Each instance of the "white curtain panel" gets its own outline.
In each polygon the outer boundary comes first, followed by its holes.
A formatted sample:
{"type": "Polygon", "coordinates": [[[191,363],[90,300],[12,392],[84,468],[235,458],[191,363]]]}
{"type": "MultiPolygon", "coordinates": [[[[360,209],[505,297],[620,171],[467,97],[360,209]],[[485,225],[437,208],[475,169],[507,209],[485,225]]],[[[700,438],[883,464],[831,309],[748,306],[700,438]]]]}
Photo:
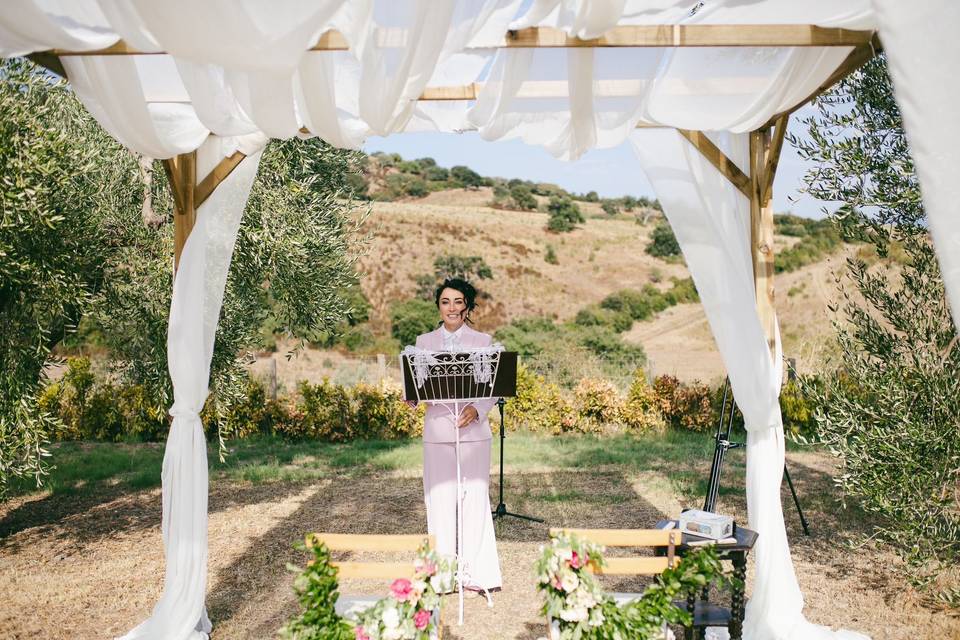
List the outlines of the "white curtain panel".
{"type": "Polygon", "coordinates": [[[209,370],[225,285],[238,228],[258,166],[265,139],[259,134],[242,139],[225,139],[212,136],[197,150],[197,173],[202,178],[223,158],[240,149],[247,157],[198,209],[196,223],[184,247],[174,284],[168,332],[168,362],[174,390],[174,406],[169,410],[173,419],[166,445],[162,469],[162,535],[166,561],[163,593],[149,618],[124,636],[122,640],[204,640],[212,628],[204,607],[207,578],[207,515],[208,481],[206,440],[199,414],[208,396],[209,370]]]}
{"type": "Polygon", "coordinates": [[[955,326],[960,327],[960,217],[957,213],[957,204],[960,200],[960,125],[957,118],[957,106],[960,96],[957,80],[957,66],[960,61],[960,41],[955,33],[960,24],[960,4],[947,0],[931,0],[920,3],[904,3],[893,0],[874,0],[883,44],[888,55],[889,67],[921,189],[930,230],[937,253],[955,326]]]}
{"type": "MultiPolygon", "coordinates": [[[[750,640],[864,640],[864,635],[847,631],[836,631],[807,622],[802,614],[803,599],[792,564],[784,522],[780,492],[784,463],[784,436],[778,400],[782,373],[778,334],[776,352],[771,355],[756,308],[750,240],[750,208],[749,201],[678,132],[664,128],[633,131],[629,139],[675,233],[695,283],[748,431],[746,488],[750,527],[760,534],[752,555],[755,562],[755,581],[747,607],[743,638],[750,640]]],[[[749,173],[748,134],[725,133],[712,138],[741,169],[749,173]]]]}

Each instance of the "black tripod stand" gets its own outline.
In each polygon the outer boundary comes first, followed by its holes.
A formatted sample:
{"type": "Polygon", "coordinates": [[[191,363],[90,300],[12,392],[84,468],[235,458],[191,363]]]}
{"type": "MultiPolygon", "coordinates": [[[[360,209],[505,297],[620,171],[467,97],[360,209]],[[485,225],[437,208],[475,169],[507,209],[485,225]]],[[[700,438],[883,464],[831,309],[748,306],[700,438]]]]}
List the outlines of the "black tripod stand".
{"type": "Polygon", "coordinates": [[[497,403],[500,415],[500,452],[499,475],[499,500],[498,504],[492,513],[494,519],[510,516],[526,520],[540,523],[544,523],[544,520],[535,517],[514,513],[508,511],[504,502],[504,445],[505,441],[504,412],[505,400],[501,397],[497,403]]]}
{"type": "MultiPolygon", "coordinates": [[[[729,380],[725,380],[720,418],[715,436],[715,449],[703,510],[711,513],[715,512],[718,497],[721,469],[726,451],[733,449],[746,447],[745,443],[731,442],[730,437],[736,404],[730,393],[729,380]],[[727,411],[728,395],[730,403],[729,414],[727,411]]],[[[800,504],[799,499],[785,464],[784,465],[784,474],[791,492],[801,523],[805,535],[809,536],[809,529],[800,504]]]]}

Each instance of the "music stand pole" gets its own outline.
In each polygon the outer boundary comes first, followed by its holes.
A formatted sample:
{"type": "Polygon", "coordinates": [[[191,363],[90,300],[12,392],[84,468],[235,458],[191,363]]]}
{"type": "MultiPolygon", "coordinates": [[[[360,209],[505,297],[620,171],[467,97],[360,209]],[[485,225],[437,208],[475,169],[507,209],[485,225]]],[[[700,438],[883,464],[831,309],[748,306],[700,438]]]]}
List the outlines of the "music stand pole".
{"type": "Polygon", "coordinates": [[[500,415],[500,450],[499,473],[499,501],[497,507],[491,512],[494,519],[502,518],[506,516],[509,516],[539,523],[545,523],[543,519],[511,512],[508,511],[504,502],[504,453],[505,437],[504,414],[505,400],[501,397],[497,403],[500,415]]]}

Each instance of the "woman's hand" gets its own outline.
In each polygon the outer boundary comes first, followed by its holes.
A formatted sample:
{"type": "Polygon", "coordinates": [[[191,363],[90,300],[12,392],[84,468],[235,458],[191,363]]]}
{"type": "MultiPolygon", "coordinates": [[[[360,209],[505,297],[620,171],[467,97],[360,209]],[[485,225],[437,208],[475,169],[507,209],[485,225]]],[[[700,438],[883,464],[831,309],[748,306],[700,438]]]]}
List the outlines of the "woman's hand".
{"type": "Polygon", "coordinates": [[[457,425],[458,428],[462,428],[477,420],[479,416],[476,408],[472,405],[468,405],[461,413],[457,425]]]}

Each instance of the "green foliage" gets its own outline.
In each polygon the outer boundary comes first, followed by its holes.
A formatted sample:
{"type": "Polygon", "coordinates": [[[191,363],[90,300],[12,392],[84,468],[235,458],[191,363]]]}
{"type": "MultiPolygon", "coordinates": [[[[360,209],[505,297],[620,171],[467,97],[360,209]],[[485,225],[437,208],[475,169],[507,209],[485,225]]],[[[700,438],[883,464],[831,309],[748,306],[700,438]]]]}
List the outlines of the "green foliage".
{"type": "Polygon", "coordinates": [[[843,243],[839,229],[833,221],[829,220],[813,221],[805,226],[804,234],[798,242],[780,252],[775,262],[775,272],[780,273],[790,272],[819,261],[836,251],[843,243]]]}
{"type": "Polygon", "coordinates": [[[717,551],[714,547],[705,547],[684,555],[677,566],[665,570],[638,598],[620,606],[604,591],[589,567],[602,568],[605,564],[602,547],[573,535],[554,536],[550,544],[545,546],[534,566],[538,590],[545,601],[540,613],[559,624],[559,640],[611,640],[622,638],[641,640],[659,638],[664,624],[690,625],[693,619],[686,610],[674,604],[674,600],[683,599],[684,595],[697,593],[713,584],[722,584],[733,581],[726,577],[717,551]]]}
{"type": "Polygon", "coordinates": [[[483,178],[477,173],[468,167],[460,165],[451,168],[449,174],[451,183],[459,187],[471,189],[476,189],[483,185],[483,178]]]}
{"type": "Polygon", "coordinates": [[[434,302],[421,299],[412,299],[396,302],[391,305],[390,311],[391,325],[391,334],[403,345],[413,345],[420,334],[434,330],[438,324],[438,312],[434,302]]]}
{"type": "Polygon", "coordinates": [[[552,244],[547,244],[544,256],[544,260],[549,264],[558,265],[559,263],[555,248],[552,244]]]}
{"type": "Polygon", "coordinates": [[[867,243],[883,261],[896,250],[906,258],[893,265],[880,261],[871,266],[858,256],[847,260],[835,330],[841,353],[841,371],[809,389],[815,403],[818,436],[842,462],[836,483],[878,521],[874,537],[892,544],[909,560],[913,576],[921,585],[960,560],[960,495],[957,490],[960,449],[960,378],[960,351],[928,229],[915,170],[887,71],[885,56],[879,55],[816,102],[819,111],[804,121],[809,136],[792,140],[801,156],[818,168],[805,176],[806,190],[818,199],[844,203],[833,216],[844,238],[867,243]]]}
{"type": "Polygon", "coordinates": [[[681,255],[681,250],[674,234],[668,222],[662,220],[656,226],[651,234],[651,239],[645,250],[646,253],[652,256],[663,258],[668,258],[681,255]]]}
{"type": "Polygon", "coordinates": [[[616,200],[605,199],[602,203],[601,207],[603,211],[607,214],[611,216],[616,215],[620,210],[616,200]]]}
{"type": "Polygon", "coordinates": [[[569,232],[576,228],[576,224],[585,222],[585,218],[576,203],[566,196],[551,196],[547,208],[550,215],[547,225],[547,230],[556,233],[569,232]]]}
{"type": "Polygon", "coordinates": [[[535,432],[557,434],[574,430],[579,423],[576,410],[569,402],[567,395],[555,383],[547,382],[543,376],[531,371],[522,364],[518,367],[517,378],[517,393],[515,398],[510,401],[510,424],[512,428],[522,427],[535,432]]]}
{"type": "Polygon", "coordinates": [[[381,192],[376,193],[379,199],[393,200],[407,196],[417,198],[423,197],[429,194],[429,190],[425,182],[416,175],[404,173],[392,173],[386,177],[385,182],[386,188],[381,192]]]}
{"type": "Polygon", "coordinates": [[[575,318],[575,323],[582,326],[607,326],[615,332],[620,333],[629,330],[633,323],[633,319],[628,311],[614,310],[598,306],[591,305],[583,308],[578,312],[575,318]]]}
{"type": "Polygon", "coordinates": [[[592,378],[582,378],[574,390],[576,407],[580,416],[594,425],[600,426],[605,424],[618,422],[622,419],[623,403],[616,387],[608,380],[592,378]]]}
{"type": "MultiPolygon", "coordinates": [[[[337,575],[339,570],[331,564],[330,552],[324,543],[312,545],[313,559],[304,569],[288,564],[287,569],[298,574],[293,586],[302,611],[299,615],[290,620],[280,631],[280,636],[286,640],[355,640],[353,626],[336,613],[335,606],[339,597],[337,575]]],[[[300,550],[307,550],[306,546],[300,543],[296,546],[300,550]]]]}
{"type": "Polygon", "coordinates": [[[423,173],[424,180],[425,179],[432,182],[446,182],[449,178],[449,172],[445,167],[431,166],[425,169],[423,173]]]}
{"type": "Polygon", "coordinates": [[[533,194],[531,187],[523,183],[511,185],[509,192],[510,197],[515,208],[521,210],[528,210],[532,211],[537,209],[538,203],[533,194]]]}
{"type": "Polygon", "coordinates": [[[790,380],[781,388],[780,397],[780,405],[783,424],[786,433],[795,439],[812,437],[815,433],[816,423],[814,419],[814,407],[805,389],[809,385],[815,384],[812,380],[806,381],[802,385],[796,380],[790,380]]]}
{"type": "MultiPolygon", "coordinates": [[[[51,361],[51,350],[74,330],[81,317],[90,307],[105,279],[105,264],[118,235],[112,231],[116,211],[136,202],[142,190],[137,183],[137,160],[98,128],[63,82],[54,79],[23,59],[8,59],[0,62],[0,299],[0,415],[4,453],[0,455],[0,491],[13,476],[43,476],[42,444],[55,425],[32,405],[40,392],[42,368],[51,361]]],[[[139,219],[141,211],[137,202],[134,217],[139,219]]]]}

